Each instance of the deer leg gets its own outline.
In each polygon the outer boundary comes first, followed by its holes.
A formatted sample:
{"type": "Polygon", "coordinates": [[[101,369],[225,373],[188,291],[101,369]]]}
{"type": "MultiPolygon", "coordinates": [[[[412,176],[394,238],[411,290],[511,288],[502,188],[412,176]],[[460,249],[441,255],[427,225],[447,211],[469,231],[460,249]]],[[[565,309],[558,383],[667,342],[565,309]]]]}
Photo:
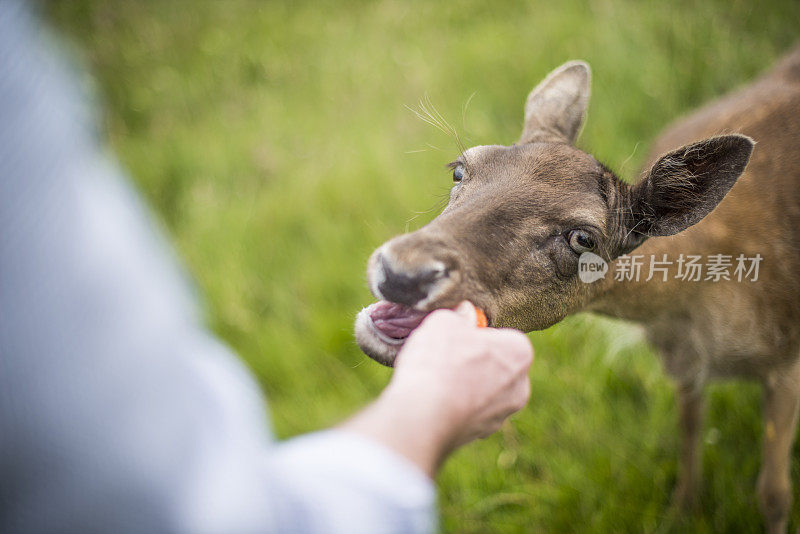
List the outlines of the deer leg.
{"type": "Polygon", "coordinates": [[[689,510],[695,508],[698,502],[700,485],[702,473],[702,457],[700,444],[703,422],[704,410],[703,389],[702,385],[692,383],[688,384],[680,384],[677,391],[677,399],[679,414],[680,454],[679,458],[677,483],[672,498],[673,505],[683,510],[689,510]]]}
{"type": "Polygon", "coordinates": [[[800,365],[796,364],[790,373],[771,373],[764,382],[764,426],[762,467],[758,477],[757,490],[760,508],[765,520],[767,533],[785,533],[792,499],[790,473],[791,449],[794,441],[798,418],[798,407],[800,403],[800,365]]]}

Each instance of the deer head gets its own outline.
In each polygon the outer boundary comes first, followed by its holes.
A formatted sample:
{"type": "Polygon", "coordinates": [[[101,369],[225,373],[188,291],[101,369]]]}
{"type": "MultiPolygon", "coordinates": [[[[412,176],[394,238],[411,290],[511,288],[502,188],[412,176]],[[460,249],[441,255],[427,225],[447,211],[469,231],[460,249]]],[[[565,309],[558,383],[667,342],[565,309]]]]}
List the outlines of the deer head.
{"type": "Polygon", "coordinates": [[[578,276],[579,255],[591,251],[608,262],[640,245],[648,237],[673,235],[698,222],[717,206],[744,170],[753,146],[752,139],[739,135],[718,136],[688,145],[660,157],[635,186],[624,182],[591,155],[573,146],[586,112],[590,89],[590,69],[586,63],[574,60],[555,70],[530,93],[526,102],[524,128],[519,142],[511,146],[476,146],[465,151],[451,164],[454,182],[448,205],[436,219],[417,231],[391,239],[376,250],[369,259],[367,272],[369,285],[378,302],[362,310],[356,320],[356,338],[363,351],[377,361],[391,366],[406,337],[433,309],[453,307],[466,299],[485,311],[491,326],[516,328],[527,332],[548,327],[590,303],[602,284],[582,284],[578,276]]]}

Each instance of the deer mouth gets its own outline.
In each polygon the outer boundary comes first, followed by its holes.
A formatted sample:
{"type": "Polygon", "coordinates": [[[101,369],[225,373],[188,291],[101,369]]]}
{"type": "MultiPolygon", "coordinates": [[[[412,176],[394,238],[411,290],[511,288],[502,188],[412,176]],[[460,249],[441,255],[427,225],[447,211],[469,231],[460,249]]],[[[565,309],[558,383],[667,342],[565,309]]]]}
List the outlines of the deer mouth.
{"type": "Polygon", "coordinates": [[[385,300],[381,300],[361,310],[356,319],[355,329],[356,339],[360,347],[368,356],[382,364],[392,366],[400,349],[408,337],[421,323],[431,311],[423,311],[407,306],[385,300]]]}
{"type": "Polygon", "coordinates": [[[356,340],[363,352],[376,361],[391,368],[399,352],[407,339],[416,328],[422,323],[425,318],[437,308],[425,311],[385,300],[381,300],[364,308],[358,313],[355,323],[355,334],[356,340]]]}

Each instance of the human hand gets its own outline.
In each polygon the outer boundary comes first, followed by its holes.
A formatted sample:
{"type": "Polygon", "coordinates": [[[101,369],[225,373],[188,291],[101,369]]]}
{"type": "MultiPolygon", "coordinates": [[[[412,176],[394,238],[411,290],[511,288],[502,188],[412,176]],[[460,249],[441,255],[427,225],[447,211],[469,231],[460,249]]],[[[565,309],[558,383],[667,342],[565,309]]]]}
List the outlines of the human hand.
{"type": "Polygon", "coordinates": [[[430,314],[410,336],[395,362],[395,372],[389,385],[374,403],[345,423],[343,428],[372,438],[402,454],[433,477],[446,456],[458,447],[478,438],[485,437],[499,429],[505,419],[526,404],[530,394],[528,372],[533,356],[533,350],[527,337],[519,331],[505,329],[477,328],[475,307],[464,301],[456,310],[439,310],[430,314]]]}
{"type": "Polygon", "coordinates": [[[438,424],[445,438],[443,455],[475,439],[485,437],[498,430],[507,417],[525,406],[531,393],[528,372],[533,356],[533,350],[527,337],[518,331],[506,329],[476,329],[476,311],[472,304],[465,300],[455,311],[439,310],[430,314],[409,338],[395,363],[395,373],[386,394],[403,397],[405,405],[413,404],[439,414],[438,424]]]}

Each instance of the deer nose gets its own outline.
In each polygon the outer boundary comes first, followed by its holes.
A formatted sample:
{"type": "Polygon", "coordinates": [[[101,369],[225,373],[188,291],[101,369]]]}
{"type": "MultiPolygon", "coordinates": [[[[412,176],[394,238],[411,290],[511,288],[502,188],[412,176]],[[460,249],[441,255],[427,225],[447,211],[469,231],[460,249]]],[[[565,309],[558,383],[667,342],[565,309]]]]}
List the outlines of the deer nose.
{"type": "Polygon", "coordinates": [[[418,265],[411,269],[404,269],[390,261],[385,254],[381,253],[378,260],[382,276],[378,279],[377,288],[383,298],[390,301],[408,306],[412,306],[428,297],[435,286],[449,275],[449,270],[444,263],[434,260],[422,265],[418,265]]]}

